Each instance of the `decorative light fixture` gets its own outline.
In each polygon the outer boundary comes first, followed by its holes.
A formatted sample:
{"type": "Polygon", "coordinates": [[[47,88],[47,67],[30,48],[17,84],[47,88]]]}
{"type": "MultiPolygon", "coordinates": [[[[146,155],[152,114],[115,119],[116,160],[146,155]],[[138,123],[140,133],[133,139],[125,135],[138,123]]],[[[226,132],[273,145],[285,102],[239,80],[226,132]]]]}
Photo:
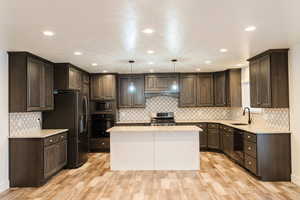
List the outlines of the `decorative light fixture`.
{"type": "MultiPolygon", "coordinates": [[[[178,89],[178,85],[176,81],[174,80],[172,85],[171,88],[172,91],[177,91],[178,89]]],[[[176,66],[175,66],[177,61],[179,61],[177,59],[173,59],[171,60],[173,63],[173,70],[175,74],[176,72],[176,66]]]]}
{"type": "MultiPolygon", "coordinates": [[[[132,80],[131,81],[129,85],[128,90],[130,93],[134,93],[136,89],[134,84],[132,80]]],[[[129,61],[131,68],[131,75],[133,72],[133,63],[136,61],[132,60],[129,60],[129,61]]]]}

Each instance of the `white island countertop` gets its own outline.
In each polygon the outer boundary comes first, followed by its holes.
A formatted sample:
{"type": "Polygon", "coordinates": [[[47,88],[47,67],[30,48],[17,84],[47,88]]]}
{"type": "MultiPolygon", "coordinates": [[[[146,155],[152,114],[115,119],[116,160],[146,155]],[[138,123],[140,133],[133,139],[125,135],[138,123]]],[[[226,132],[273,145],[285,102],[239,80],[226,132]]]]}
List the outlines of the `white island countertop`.
{"type": "Polygon", "coordinates": [[[116,126],[107,130],[107,132],[195,132],[203,131],[202,129],[196,126],[116,126]]]}

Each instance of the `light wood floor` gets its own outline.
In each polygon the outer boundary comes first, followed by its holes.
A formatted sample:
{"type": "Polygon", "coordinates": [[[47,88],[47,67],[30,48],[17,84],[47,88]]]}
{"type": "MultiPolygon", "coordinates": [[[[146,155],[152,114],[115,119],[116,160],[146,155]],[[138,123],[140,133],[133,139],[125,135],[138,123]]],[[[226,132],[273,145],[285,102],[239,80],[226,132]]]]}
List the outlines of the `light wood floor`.
{"type": "Polygon", "coordinates": [[[201,171],[197,172],[191,171],[185,172],[179,171],[152,171],[144,172],[140,171],[128,172],[113,172],[109,170],[109,154],[90,154],[89,160],[83,167],[73,170],[64,170],[54,177],[45,185],[39,188],[14,188],[0,194],[0,199],[13,200],[71,200],[95,200],[176,200],[204,200],[208,199],[217,200],[221,199],[240,200],[274,200],[272,199],[286,200],[291,199],[296,200],[300,200],[300,188],[289,182],[278,182],[274,183],[268,182],[261,182],[252,177],[241,168],[227,159],[224,155],[217,153],[205,152],[201,152],[201,171]]]}

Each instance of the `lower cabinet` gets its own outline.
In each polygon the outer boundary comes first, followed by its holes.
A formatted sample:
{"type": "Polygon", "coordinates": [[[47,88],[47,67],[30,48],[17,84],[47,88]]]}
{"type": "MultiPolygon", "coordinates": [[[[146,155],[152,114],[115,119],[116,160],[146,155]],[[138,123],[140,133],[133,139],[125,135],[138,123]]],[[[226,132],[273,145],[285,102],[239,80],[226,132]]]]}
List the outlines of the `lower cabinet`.
{"type": "Polygon", "coordinates": [[[29,187],[40,186],[44,184],[50,177],[56,173],[61,169],[67,164],[67,133],[63,133],[44,138],[9,138],[9,152],[10,160],[9,158],[10,166],[10,187],[29,187]]]}
{"type": "Polygon", "coordinates": [[[200,149],[206,149],[208,146],[208,141],[207,128],[207,124],[205,123],[200,123],[202,124],[198,124],[198,128],[199,127],[204,131],[200,132],[200,138],[199,136],[200,142],[200,149]]]}
{"type": "Polygon", "coordinates": [[[219,128],[219,124],[208,124],[207,135],[207,144],[208,148],[213,149],[219,150],[220,148],[220,139],[219,128]]]}

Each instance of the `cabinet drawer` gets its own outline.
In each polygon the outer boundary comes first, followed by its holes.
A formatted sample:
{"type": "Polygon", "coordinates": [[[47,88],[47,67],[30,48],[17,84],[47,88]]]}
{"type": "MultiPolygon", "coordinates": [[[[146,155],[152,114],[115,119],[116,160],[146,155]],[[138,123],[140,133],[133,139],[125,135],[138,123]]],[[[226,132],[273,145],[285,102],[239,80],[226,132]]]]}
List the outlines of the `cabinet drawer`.
{"type": "Polygon", "coordinates": [[[248,141],[256,143],[257,139],[255,134],[248,133],[244,133],[244,139],[248,141]]]}
{"type": "Polygon", "coordinates": [[[253,157],[247,155],[246,153],[245,156],[245,167],[252,172],[252,173],[257,174],[257,162],[255,158],[251,158],[253,157]]]}
{"type": "Polygon", "coordinates": [[[244,141],[244,152],[249,155],[255,158],[257,157],[256,147],[256,143],[253,143],[248,141],[244,141]]]}
{"type": "Polygon", "coordinates": [[[199,126],[198,127],[205,129],[207,128],[207,124],[205,123],[201,123],[197,125],[199,126]]]}
{"type": "Polygon", "coordinates": [[[62,141],[67,140],[67,133],[63,133],[58,136],[59,137],[59,141],[62,141]]]}
{"type": "Polygon", "coordinates": [[[208,128],[211,129],[218,129],[219,128],[219,124],[208,124],[208,128]]]}
{"type": "Polygon", "coordinates": [[[234,132],[234,129],[230,127],[224,126],[223,130],[224,128],[224,131],[228,132],[232,132],[230,133],[234,132]]]}
{"type": "Polygon", "coordinates": [[[44,139],[44,146],[48,146],[56,143],[60,141],[59,135],[55,135],[55,136],[48,137],[44,139]]]}

